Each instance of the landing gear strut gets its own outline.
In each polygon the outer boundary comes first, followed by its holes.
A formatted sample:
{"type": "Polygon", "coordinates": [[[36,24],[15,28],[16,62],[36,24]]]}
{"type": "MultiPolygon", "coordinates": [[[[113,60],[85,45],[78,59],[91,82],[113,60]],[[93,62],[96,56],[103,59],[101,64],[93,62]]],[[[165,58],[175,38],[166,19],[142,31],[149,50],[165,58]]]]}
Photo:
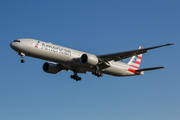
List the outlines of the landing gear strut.
{"type": "Polygon", "coordinates": [[[77,81],[81,81],[82,78],[77,75],[77,73],[73,73],[75,74],[70,76],[70,77],[75,80],[77,81]]]}
{"type": "Polygon", "coordinates": [[[24,58],[25,54],[23,53],[18,53],[18,55],[22,56],[20,57],[24,59],[21,60],[21,63],[25,63],[25,59],[24,58]]]}

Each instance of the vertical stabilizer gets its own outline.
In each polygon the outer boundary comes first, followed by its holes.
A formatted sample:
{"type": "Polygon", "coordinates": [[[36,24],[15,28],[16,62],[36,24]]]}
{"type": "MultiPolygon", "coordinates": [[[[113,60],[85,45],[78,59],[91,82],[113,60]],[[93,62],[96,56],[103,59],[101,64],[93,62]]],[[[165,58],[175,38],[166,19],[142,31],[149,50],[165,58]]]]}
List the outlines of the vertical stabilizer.
{"type": "MultiPolygon", "coordinates": [[[[128,64],[130,67],[131,68],[135,70],[139,69],[142,57],[142,54],[137,55],[136,57],[136,55],[132,57],[128,63],[128,64]]],[[[145,47],[141,47],[140,45],[139,49],[143,49],[145,47]]]]}

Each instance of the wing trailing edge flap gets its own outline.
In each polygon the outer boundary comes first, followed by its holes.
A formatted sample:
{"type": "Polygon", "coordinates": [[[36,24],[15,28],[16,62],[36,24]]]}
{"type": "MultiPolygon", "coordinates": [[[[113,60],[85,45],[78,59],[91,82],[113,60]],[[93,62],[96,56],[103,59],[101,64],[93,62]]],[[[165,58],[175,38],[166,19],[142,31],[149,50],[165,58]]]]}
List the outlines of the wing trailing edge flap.
{"type": "Polygon", "coordinates": [[[98,66],[100,69],[104,69],[112,66],[108,63],[110,62],[101,61],[98,65],[98,66]]]}
{"type": "Polygon", "coordinates": [[[135,70],[139,72],[143,71],[147,71],[159,69],[166,68],[163,66],[159,66],[161,67],[154,67],[141,69],[135,70]]]}

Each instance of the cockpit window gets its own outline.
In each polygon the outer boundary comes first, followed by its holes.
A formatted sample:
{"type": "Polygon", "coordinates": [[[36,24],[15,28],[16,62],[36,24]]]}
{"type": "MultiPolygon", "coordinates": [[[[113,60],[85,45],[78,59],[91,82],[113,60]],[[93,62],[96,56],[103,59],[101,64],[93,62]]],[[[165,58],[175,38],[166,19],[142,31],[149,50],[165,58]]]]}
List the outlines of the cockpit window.
{"type": "Polygon", "coordinates": [[[15,40],[12,42],[20,42],[20,40],[15,40]]]}

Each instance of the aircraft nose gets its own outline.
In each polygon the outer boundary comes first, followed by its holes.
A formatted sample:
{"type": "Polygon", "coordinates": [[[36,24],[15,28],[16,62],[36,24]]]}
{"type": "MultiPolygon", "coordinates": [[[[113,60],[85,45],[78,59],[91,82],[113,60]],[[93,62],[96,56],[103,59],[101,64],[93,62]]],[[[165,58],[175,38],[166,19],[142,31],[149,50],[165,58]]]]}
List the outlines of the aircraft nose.
{"type": "Polygon", "coordinates": [[[10,43],[10,46],[13,50],[17,51],[19,49],[20,45],[19,42],[20,44],[20,40],[14,40],[14,41],[10,43]]]}
{"type": "Polygon", "coordinates": [[[14,46],[13,42],[11,42],[10,45],[11,48],[15,47],[14,46]]]}

